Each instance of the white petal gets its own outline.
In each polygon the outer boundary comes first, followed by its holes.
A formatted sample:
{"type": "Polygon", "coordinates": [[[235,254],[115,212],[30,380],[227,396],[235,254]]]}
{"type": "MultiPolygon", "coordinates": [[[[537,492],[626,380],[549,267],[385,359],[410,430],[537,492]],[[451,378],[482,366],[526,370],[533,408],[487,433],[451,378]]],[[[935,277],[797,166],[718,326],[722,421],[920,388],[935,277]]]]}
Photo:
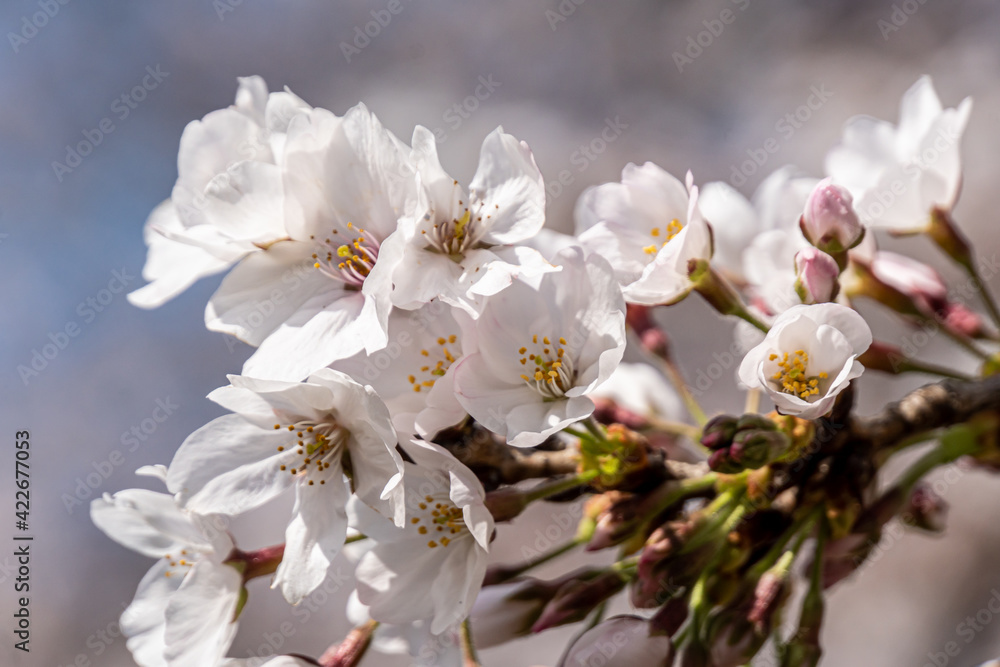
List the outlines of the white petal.
{"type": "Polygon", "coordinates": [[[483,204],[479,212],[489,230],[483,241],[500,245],[520,242],[535,235],[544,225],[545,191],[542,176],[527,145],[498,128],[486,136],[481,149],[479,166],[470,186],[470,194],[483,204]]]}
{"type": "Polygon", "coordinates": [[[292,604],[297,604],[325,580],[330,564],[343,547],[347,529],[346,504],[351,492],[337,475],[324,485],[299,483],[296,488],[296,500],[292,519],[286,531],[286,543],[284,555],[275,576],[272,587],[280,588],[286,600],[292,604]]]}
{"type": "Polygon", "coordinates": [[[234,617],[242,586],[242,577],[233,567],[201,559],[184,578],[182,585],[171,598],[166,609],[166,657],[170,667],[200,667],[217,664],[225,655],[236,633],[234,617]]]}
{"type": "Polygon", "coordinates": [[[160,560],[146,574],[141,581],[132,602],[121,615],[120,624],[122,632],[127,638],[127,646],[135,662],[142,667],[168,667],[164,654],[166,646],[165,631],[165,612],[170,598],[181,585],[183,578],[177,575],[166,576],[169,566],[166,560],[160,560]]]}

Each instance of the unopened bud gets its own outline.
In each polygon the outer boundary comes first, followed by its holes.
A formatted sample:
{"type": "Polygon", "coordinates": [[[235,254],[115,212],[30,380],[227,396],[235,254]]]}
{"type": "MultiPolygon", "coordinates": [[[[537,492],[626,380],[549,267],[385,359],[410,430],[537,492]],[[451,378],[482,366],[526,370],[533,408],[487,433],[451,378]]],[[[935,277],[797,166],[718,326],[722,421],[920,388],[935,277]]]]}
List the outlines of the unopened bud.
{"type": "Polygon", "coordinates": [[[553,627],[584,620],[597,606],[623,589],[625,581],[619,573],[614,571],[601,571],[596,574],[585,574],[581,577],[567,581],[547,604],[532,628],[532,633],[538,633],[553,627]]]}
{"type": "Polygon", "coordinates": [[[792,441],[787,435],[778,431],[740,431],[734,438],[733,444],[729,450],[729,458],[744,469],[757,469],[773,461],[789,450],[792,441]]]}
{"type": "Polygon", "coordinates": [[[673,646],[669,636],[651,631],[650,623],[645,619],[635,616],[616,616],[608,619],[582,634],[569,648],[557,667],[590,667],[597,664],[606,667],[669,667],[673,661],[673,646]]]}
{"type": "Polygon", "coordinates": [[[903,516],[907,524],[929,532],[938,533],[944,531],[944,524],[948,508],[946,501],[925,484],[920,483],[914,488],[908,500],[908,507],[904,512],[903,516]]]}
{"type": "Polygon", "coordinates": [[[748,615],[747,619],[753,626],[758,636],[765,637],[769,634],[774,620],[780,611],[789,593],[789,568],[794,556],[793,552],[786,552],[777,563],[764,573],[758,581],[754,591],[752,607],[748,615]]]}
{"type": "Polygon", "coordinates": [[[737,429],[737,418],[727,415],[720,415],[711,419],[704,427],[701,442],[706,448],[713,450],[728,447],[737,429]]]}
{"type": "Polygon", "coordinates": [[[812,245],[831,255],[841,254],[860,243],[865,231],[854,209],[851,195],[844,187],[834,185],[829,178],[820,181],[808,198],[800,223],[803,234],[812,245]]]}
{"type": "Polygon", "coordinates": [[[820,303],[832,302],[836,297],[839,290],[838,278],[840,273],[840,268],[834,258],[817,248],[806,248],[795,255],[796,282],[794,286],[797,294],[803,303],[808,305],[820,303]]]}
{"type": "Polygon", "coordinates": [[[529,577],[494,586],[487,586],[481,589],[470,614],[476,646],[484,648],[498,645],[528,634],[532,625],[536,621],[545,605],[557,591],[559,586],[559,582],[544,582],[529,577]]]}

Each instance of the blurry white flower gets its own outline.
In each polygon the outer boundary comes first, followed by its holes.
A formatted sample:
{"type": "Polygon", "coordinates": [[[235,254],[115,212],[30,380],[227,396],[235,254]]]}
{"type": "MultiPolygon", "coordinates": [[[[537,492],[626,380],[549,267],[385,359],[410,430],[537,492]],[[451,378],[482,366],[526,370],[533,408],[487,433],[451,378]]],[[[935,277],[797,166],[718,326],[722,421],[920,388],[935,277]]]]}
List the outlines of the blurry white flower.
{"type": "Polygon", "coordinates": [[[170,199],[156,208],[146,222],[144,239],[149,249],[143,276],[150,283],[129,295],[129,302],[146,309],[160,306],[203,277],[224,271],[242,258],[286,236],[283,212],[282,162],[285,136],[289,125],[295,117],[309,110],[309,106],[289,91],[268,94],[266,84],[259,76],[240,78],[235,104],[227,108],[211,112],[201,120],[191,122],[182,133],[178,158],[178,178],[170,199]]]}
{"type": "Polygon", "coordinates": [[[471,321],[466,313],[454,309],[439,300],[412,311],[395,309],[389,316],[388,327],[389,343],[385,349],[369,354],[362,353],[335,363],[331,367],[372,386],[388,408],[396,431],[403,436],[416,434],[430,438],[440,430],[454,425],[466,417],[466,412],[455,396],[453,364],[462,356],[465,337],[462,330],[471,327],[471,321]]]}
{"type": "Polygon", "coordinates": [[[772,315],[780,313],[795,305],[799,305],[802,301],[795,289],[796,278],[795,256],[800,252],[811,247],[797,227],[769,230],[758,235],[744,253],[744,269],[749,288],[754,298],[754,304],[772,315]]]}
{"type": "Polygon", "coordinates": [[[929,225],[933,208],[950,212],[956,202],[962,182],[960,143],[972,106],[971,98],[964,99],[957,108],[943,109],[930,78],[926,76],[916,82],[902,97],[899,126],[866,116],[857,116],[848,121],[840,144],[830,151],[826,160],[827,173],[853,193],[855,207],[863,223],[903,233],[923,231],[929,225]]]}
{"type": "Polygon", "coordinates": [[[758,236],[772,230],[796,230],[806,199],[819,179],[798,176],[797,168],[786,166],[775,171],[762,181],[755,191],[751,202],[736,190],[724,182],[710,182],[700,189],[698,206],[713,232],[714,248],[712,263],[731,276],[742,281],[746,272],[745,265],[753,261],[754,254],[745,252],[758,236]]]}
{"type": "Polygon", "coordinates": [[[475,475],[443,448],[428,442],[413,440],[404,447],[414,463],[405,463],[407,498],[405,528],[396,528],[380,516],[358,505],[357,528],[375,541],[374,547],[361,558],[356,572],[359,600],[369,607],[371,617],[378,621],[400,625],[420,620],[429,621],[431,634],[439,635],[467,618],[481,587],[486,569],[489,544],[494,530],[494,521],[484,503],[485,491],[475,475]]]}
{"type": "Polygon", "coordinates": [[[409,149],[383,127],[366,106],[358,104],[341,117],[317,108],[296,118],[289,130],[285,146],[284,177],[286,238],[268,245],[265,251],[251,254],[229,273],[207,305],[206,319],[209,329],[229,333],[259,348],[244,366],[243,373],[253,377],[297,381],[336,360],[364,350],[374,351],[385,347],[392,274],[401,254],[404,237],[395,234],[400,220],[416,207],[419,195],[414,167],[409,163],[409,149]]]}
{"type": "Polygon", "coordinates": [[[841,253],[857,245],[864,235],[864,230],[853,207],[853,201],[850,193],[844,188],[833,183],[831,179],[827,178],[819,182],[807,200],[801,219],[801,230],[806,239],[817,248],[831,254],[841,253]]]}
{"type": "MultiPolygon", "coordinates": [[[[462,667],[463,663],[459,632],[457,625],[437,635],[430,633],[430,620],[418,620],[407,624],[379,623],[372,636],[371,649],[387,655],[407,655],[412,659],[411,667],[462,667]]],[[[368,607],[361,602],[356,589],[348,599],[346,616],[353,625],[359,626],[371,620],[368,607]]],[[[371,544],[362,554],[370,550],[371,544]]]]}
{"type": "Polygon", "coordinates": [[[864,319],[850,308],[836,304],[797,305],[782,313],[775,321],[762,343],[748,352],[739,369],[740,380],[749,387],[759,387],[765,390],[781,413],[795,415],[804,419],[815,419],[824,415],[831,409],[838,394],[855,378],[861,375],[865,368],[855,359],[871,345],[873,335],[864,319]]]}
{"type": "Polygon", "coordinates": [[[808,304],[822,303],[833,301],[839,289],[838,280],[840,269],[833,257],[816,248],[811,247],[799,251],[795,257],[796,280],[795,289],[802,302],[808,304]]]}
{"type": "Polygon", "coordinates": [[[404,511],[401,484],[402,461],[395,449],[397,440],[386,407],[370,387],[363,387],[342,373],[324,368],[310,377],[307,383],[291,383],[230,376],[231,385],[213,391],[208,397],[235,413],[217,418],[188,437],[177,452],[168,470],[168,485],[186,507],[194,511],[238,514],[262,505],[293,486],[297,494],[292,519],[287,529],[285,554],[273,580],[290,602],[296,603],[322,583],[330,564],[344,544],[347,528],[346,505],[352,489],[359,498],[402,524],[404,511]]]}
{"type": "Polygon", "coordinates": [[[481,310],[485,297],[503,290],[518,274],[537,275],[554,269],[537,251],[519,244],[535,235],[544,225],[545,192],[542,177],[526,144],[497,128],[483,142],[478,170],[467,190],[444,171],[439,162],[434,135],[426,128],[418,126],[413,133],[411,158],[421,180],[426,211],[406,226],[407,244],[393,281],[392,301],[395,306],[410,309],[438,298],[475,316],[481,310]]]}
{"type": "Polygon", "coordinates": [[[698,207],[698,191],[689,172],[686,185],[653,163],[647,162],[643,166],[627,165],[622,173],[622,181],[589,188],[581,195],[575,209],[576,229],[580,243],[587,251],[604,257],[613,267],[627,302],[648,305],[673,303],[685,297],[693,288],[688,276],[688,262],[693,259],[709,259],[712,255],[712,234],[698,207]]]}
{"type": "Polygon", "coordinates": [[[455,387],[460,404],[483,426],[506,437],[509,444],[516,446],[533,446],[572,423],[591,415],[595,405],[586,395],[609,378],[622,357],[625,345],[624,302],[610,266],[599,256],[584,258],[582,249],[572,248],[557,254],[556,262],[562,265],[562,271],[543,275],[537,288],[520,281],[490,299],[469,336],[468,355],[455,366],[455,387]]]}
{"type": "Polygon", "coordinates": [[[682,421],[685,414],[683,404],[673,385],[658,371],[647,363],[629,363],[621,362],[606,381],[589,394],[593,399],[604,398],[639,415],[654,415],[664,419],[682,421]]]}
{"type": "Polygon", "coordinates": [[[91,502],[91,517],[95,525],[120,544],[150,557],[159,559],[141,580],[133,601],[121,616],[120,625],[134,659],[142,667],[213,667],[224,657],[236,633],[236,621],[243,585],[242,574],[225,562],[233,550],[233,544],[226,531],[218,529],[222,517],[203,516],[178,508],[173,496],[142,489],[127,489],[91,502]]]}

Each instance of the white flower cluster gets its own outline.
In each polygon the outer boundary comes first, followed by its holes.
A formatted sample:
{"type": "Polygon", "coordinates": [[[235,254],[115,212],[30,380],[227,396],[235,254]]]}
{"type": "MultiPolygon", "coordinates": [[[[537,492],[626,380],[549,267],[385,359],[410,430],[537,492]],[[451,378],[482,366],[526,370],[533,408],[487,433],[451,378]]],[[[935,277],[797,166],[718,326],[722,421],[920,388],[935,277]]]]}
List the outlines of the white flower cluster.
{"type": "MultiPolygon", "coordinates": [[[[440,164],[433,133],[418,125],[407,146],[360,103],[342,116],[310,106],[289,91],[269,93],[260,77],[241,78],[235,103],[187,126],[180,141],[177,185],[146,223],[146,285],[128,297],[135,306],[158,307],[204,276],[229,271],[206,306],[206,326],[256,347],[241,373],[208,397],[230,412],[189,435],[168,467],[143,471],[163,479],[169,494],[130,489],[94,502],[94,523],[121,543],[157,559],[121,622],[136,662],[145,667],[241,664],[225,660],[245,598],[244,584],[263,565],[239,551],[218,519],[246,513],[291,490],[296,496],[282,551],[272,556],[273,585],[294,605],[321,585],[352,530],[366,537],[357,565],[357,601],[373,620],[441,635],[468,618],[483,582],[494,525],[480,480],[433,438],[440,430],[474,421],[517,447],[534,447],[593,413],[593,393],[617,371],[626,347],[626,306],[672,305],[696,289],[709,299],[722,280],[771,326],[766,339],[746,356],[738,375],[747,386],[764,388],[780,411],[813,420],[829,412],[839,393],[864,370],[857,359],[872,344],[870,329],[847,301],[845,266],[890,264],[865,227],[922,227],[935,210],[951,211],[961,180],[956,139],[927,164],[923,156],[945,136],[962,133],[970,104],[944,111],[926,78],[906,94],[899,128],[871,120],[854,120],[828,162],[830,179],[818,182],[782,168],[763,183],[751,203],[721,182],[697,188],[690,173],[683,182],[652,163],[626,166],[621,181],[589,188],[577,202],[575,237],[545,229],[543,178],[526,144],[497,128],[482,143],[478,170],[467,186],[452,178],[440,164]],[[906,179],[891,205],[882,201],[896,178],[906,179]]],[[[897,280],[896,289],[920,292],[924,284],[897,280]]],[[[272,664],[301,664],[288,656],[272,664]]]]}

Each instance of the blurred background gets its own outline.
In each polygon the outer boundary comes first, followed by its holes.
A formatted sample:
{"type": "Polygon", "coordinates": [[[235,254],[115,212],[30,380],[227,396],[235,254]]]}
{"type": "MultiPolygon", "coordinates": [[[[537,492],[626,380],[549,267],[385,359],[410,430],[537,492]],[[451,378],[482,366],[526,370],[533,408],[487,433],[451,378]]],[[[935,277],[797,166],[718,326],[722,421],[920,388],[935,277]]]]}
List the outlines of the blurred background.
{"type": "MultiPolygon", "coordinates": [[[[569,230],[573,204],[584,186],[617,179],[625,163],[653,160],[678,176],[692,168],[697,182],[730,180],[748,196],[763,177],[788,162],[821,176],[823,158],[848,117],[861,112],[896,121],[900,96],[922,73],[931,74],[946,107],[971,94],[976,101],[964,144],[966,182],[956,215],[985,258],[1000,250],[994,194],[1000,173],[1000,6],[987,0],[770,0],[470,1],[400,0],[401,11],[363,37],[389,1],[339,3],[311,0],[180,0],[168,3],[65,0],[7,0],[0,8],[0,82],[0,282],[3,286],[0,419],[5,443],[25,428],[31,435],[32,497],[31,654],[12,649],[14,549],[0,545],[0,664],[54,667],[131,665],[115,621],[151,562],[116,545],[94,528],[87,515],[90,497],[134,486],[152,486],[132,473],[143,464],[166,463],[185,436],[223,411],[203,397],[240,368],[250,348],[203,329],[202,311],[219,278],[205,280],[168,305],[149,313],[129,306],[123,294],[142,285],[142,222],[174,185],[178,141],[185,124],[232,102],[238,75],[261,74],[273,90],[287,86],[308,102],[340,113],[362,100],[404,140],[416,123],[443,131],[442,162],[461,181],[472,176],[483,136],[498,125],[529,143],[549,184],[549,225],[569,230]],[[733,172],[772,137],[781,148],[742,182],[733,172]],[[789,134],[778,124],[819,89],[828,94],[789,134]],[[82,142],[94,144],[87,155],[67,155],[82,142]],[[158,405],[172,406],[163,422],[152,419],[158,405]]],[[[936,478],[952,509],[945,539],[895,530],[884,539],[874,562],[831,593],[823,665],[972,665],[1000,654],[1000,624],[986,606],[1000,592],[1000,478],[958,467],[936,478]],[[959,624],[979,614],[977,632],[959,624]],[[960,648],[957,657],[943,653],[949,641],[960,648]]],[[[242,657],[290,651],[316,655],[349,630],[342,608],[350,586],[334,581],[294,612],[258,580],[230,655],[242,657]]],[[[730,349],[733,327],[692,298],[663,317],[683,366],[692,379],[730,349]]],[[[557,506],[521,518],[497,541],[497,557],[517,562],[538,541],[568,539],[557,506]]],[[[484,651],[485,665],[554,665],[572,628],[484,651]]],[[[242,546],[255,547],[281,542],[289,506],[281,502],[232,524],[242,546]]],[[[872,411],[928,379],[919,377],[889,381],[870,374],[860,383],[861,410],[872,411]]],[[[958,276],[922,238],[887,243],[936,264],[949,279],[958,276]]],[[[737,410],[743,405],[734,383],[724,381],[704,399],[712,410],[737,410]]],[[[970,360],[933,337],[921,352],[937,362],[968,370],[970,360]]],[[[0,498],[13,506],[13,447],[0,448],[0,498]]],[[[869,308],[877,338],[901,344],[913,335],[869,308]]],[[[409,661],[372,654],[364,665],[407,665],[409,661]]],[[[8,514],[3,533],[9,541],[15,519],[8,514]]]]}

